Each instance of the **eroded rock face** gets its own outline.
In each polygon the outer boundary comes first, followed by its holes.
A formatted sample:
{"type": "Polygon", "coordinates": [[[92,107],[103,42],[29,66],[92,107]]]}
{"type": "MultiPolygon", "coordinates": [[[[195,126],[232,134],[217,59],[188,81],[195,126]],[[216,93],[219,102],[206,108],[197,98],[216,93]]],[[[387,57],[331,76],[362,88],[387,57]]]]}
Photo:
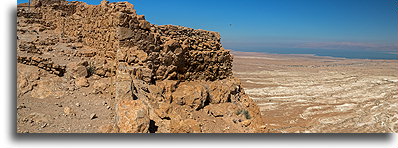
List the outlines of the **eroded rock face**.
{"type": "Polygon", "coordinates": [[[186,105],[196,110],[198,110],[204,107],[206,102],[208,103],[209,102],[208,93],[205,87],[201,85],[195,85],[195,81],[194,83],[187,82],[189,83],[180,84],[179,86],[173,94],[172,93],[173,101],[174,101],[179,105],[186,105]]]}
{"type": "MultiPolygon", "coordinates": [[[[39,67],[53,74],[64,82],[72,85],[66,90],[91,90],[89,95],[110,94],[105,90],[109,87],[114,89],[111,93],[115,98],[115,109],[116,121],[115,125],[105,125],[100,127],[100,132],[145,133],[186,133],[261,132],[262,121],[258,107],[244,93],[239,81],[232,76],[232,57],[229,50],[224,49],[220,42],[220,33],[202,30],[197,30],[181,26],[165,25],[160,26],[149,23],[143,15],[137,15],[133,5],[127,2],[108,3],[104,1],[99,5],[90,5],[80,2],[69,2],[61,0],[49,1],[34,1],[34,8],[29,12],[23,9],[18,10],[18,17],[23,18],[18,32],[29,34],[29,30],[23,29],[29,25],[38,25],[36,33],[50,34],[45,41],[26,39],[26,46],[19,46],[18,57],[18,63],[39,67]],[[107,78],[112,79],[112,83],[104,84],[99,80],[107,78]],[[54,54],[58,54],[64,59],[57,59],[54,54]],[[49,36],[53,34],[60,34],[60,36],[49,36]]],[[[44,98],[63,94],[51,94],[44,86],[51,82],[40,80],[32,91],[33,97],[44,98]],[[46,92],[40,95],[41,91],[46,92]]],[[[32,87],[32,82],[26,77],[21,77],[18,81],[21,92],[32,87]]]]}
{"type": "MultiPolygon", "coordinates": [[[[244,94],[242,89],[235,86],[240,86],[240,81],[234,78],[214,81],[206,81],[202,80],[179,82],[175,80],[157,81],[156,84],[149,84],[142,80],[134,79],[124,81],[117,83],[119,89],[118,98],[123,100],[138,101],[143,101],[149,108],[150,128],[149,132],[184,133],[196,133],[200,132],[211,133],[215,132],[219,133],[232,132],[262,132],[260,128],[263,124],[260,112],[258,108],[253,101],[244,94]],[[228,86],[228,84],[233,85],[233,89],[224,89],[224,87],[214,88],[216,86],[228,86]],[[219,95],[222,91],[226,94],[219,95]],[[128,85],[132,91],[130,93],[128,85]],[[218,100],[212,102],[211,100],[218,100]]],[[[116,112],[122,114],[126,111],[120,109],[116,112]]],[[[133,107],[129,109],[134,112],[137,107],[133,107]]],[[[119,105],[125,104],[125,101],[120,101],[119,105]]]]}
{"type": "Polygon", "coordinates": [[[147,133],[149,128],[150,123],[148,105],[144,104],[143,101],[139,100],[124,100],[120,102],[117,105],[118,110],[117,113],[118,118],[117,125],[119,128],[119,132],[124,133],[147,133]]]}

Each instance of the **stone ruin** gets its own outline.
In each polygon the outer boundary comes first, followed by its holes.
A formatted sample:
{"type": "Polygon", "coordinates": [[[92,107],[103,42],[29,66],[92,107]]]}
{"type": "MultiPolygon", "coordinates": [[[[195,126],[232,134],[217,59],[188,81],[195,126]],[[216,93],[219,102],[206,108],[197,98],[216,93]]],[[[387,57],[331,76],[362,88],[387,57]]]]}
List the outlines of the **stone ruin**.
{"type": "Polygon", "coordinates": [[[56,0],[34,0],[29,10],[19,9],[17,13],[18,17],[30,18],[24,23],[31,24],[39,24],[34,31],[39,32],[51,30],[59,34],[58,38],[49,38],[47,43],[29,42],[20,45],[17,55],[19,63],[36,66],[58,76],[73,79],[95,75],[105,78],[112,78],[115,89],[117,121],[115,125],[104,126],[99,132],[135,133],[139,132],[144,133],[154,132],[159,133],[186,133],[263,132],[264,130],[262,118],[258,107],[244,92],[238,79],[234,78],[232,72],[232,57],[229,50],[224,49],[220,42],[220,33],[171,25],[155,25],[148,22],[143,15],[137,15],[133,5],[127,2],[110,3],[103,0],[100,5],[89,5],[84,2],[56,0]],[[59,63],[53,58],[41,57],[43,51],[51,50],[46,45],[51,44],[56,45],[64,42],[77,51],[71,56],[83,57],[89,60],[67,63],[59,63]]]}

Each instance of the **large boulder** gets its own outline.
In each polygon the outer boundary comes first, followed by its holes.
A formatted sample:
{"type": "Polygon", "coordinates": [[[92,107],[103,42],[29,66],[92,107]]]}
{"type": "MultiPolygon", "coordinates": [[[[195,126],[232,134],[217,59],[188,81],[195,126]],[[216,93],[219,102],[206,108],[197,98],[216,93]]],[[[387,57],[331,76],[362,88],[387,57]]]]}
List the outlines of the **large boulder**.
{"type": "Polygon", "coordinates": [[[231,79],[230,79],[218,81],[209,84],[209,86],[210,92],[209,90],[210,98],[210,102],[214,104],[220,103],[231,102],[236,102],[240,101],[240,97],[243,91],[240,85],[240,81],[235,78],[231,79]]]}
{"type": "Polygon", "coordinates": [[[120,133],[148,133],[148,129],[150,124],[149,113],[149,109],[147,104],[146,104],[141,100],[123,100],[117,104],[117,111],[116,113],[118,118],[117,120],[117,124],[120,133]]]}
{"type": "Polygon", "coordinates": [[[206,102],[209,98],[208,97],[208,93],[205,87],[199,83],[197,82],[185,82],[181,84],[180,84],[178,88],[176,90],[172,95],[173,97],[173,101],[180,105],[185,105],[189,106],[194,109],[197,110],[204,107],[206,102]]]}
{"type": "Polygon", "coordinates": [[[87,65],[87,63],[85,62],[72,62],[68,64],[67,65],[67,71],[71,77],[77,79],[75,78],[84,77],[88,76],[88,72],[86,67],[87,65]]]}

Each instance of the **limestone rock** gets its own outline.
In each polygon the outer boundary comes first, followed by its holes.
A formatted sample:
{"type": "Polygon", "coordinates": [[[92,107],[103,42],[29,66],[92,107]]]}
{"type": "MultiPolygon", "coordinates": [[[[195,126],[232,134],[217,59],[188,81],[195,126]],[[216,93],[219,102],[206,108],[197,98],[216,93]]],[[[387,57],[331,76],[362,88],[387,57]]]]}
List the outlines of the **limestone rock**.
{"type": "Polygon", "coordinates": [[[195,85],[195,82],[189,82],[181,84],[180,85],[173,94],[173,101],[180,105],[187,105],[195,109],[199,109],[204,107],[206,101],[208,101],[208,93],[205,87],[199,84],[200,85],[195,85]]]}
{"type": "Polygon", "coordinates": [[[98,132],[99,133],[118,133],[119,130],[117,126],[112,125],[108,124],[104,125],[103,125],[99,127],[98,132]]]}
{"type": "Polygon", "coordinates": [[[151,26],[150,23],[144,20],[139,20],[139,25],[142,29],[147,30],[149,30],[151,26]]]}
{"type": "Polygon", "coordinates": [[[89,85],[89,84],[88,80],[84,77],[80,77],[76,79],[75,80],[75,85],[79,87],[88,87],[89,85]]]}
{"type": "Polygon", "coordinates": [[[141,100],[123,100],[117,104],[117,113],[118,119],[117,124],[119,128],[119,132],[124,133],[146,133],[148,132],[149,124],[150,121],[148,113],[149,113],[148,106],[144,104],[141,100]]]}
{"type": "Polygon", "coordinates": [[[109,85],[103,82],[99,81],[95,81],[93,85],[94,89],[95,94],[96,93],[99,93],[103,91],[107,88],[109,87],[109,85]]]}
{"type": "Polygon", "coordinates": [[[169,113],[171,113],[172,108],[171,108],[172,106],[168,103],[160,103],[159,106],[159,108],[155,110],[155,113],[161,118],[165,118],[169,117],[169,113]]]}
{"type": "Polygon", "coordinates": [[[51,121],[51,117],[50,115],[36,112],[32,112],[34,113],[30,113],[26,118],[28,120],[33,121],[31,122],[44,123],[49,123],[51,121]]]}
{"type": "Polygon", "coordinates": [[[69,107],[65,107],[63,111],[66,116],[75,116],[76,115],[74,111],[69,107]]]}
{"type": "Polygon", "coordinates": [[[210,102],[214,104],[220,103],[231,102],[235,102],[239,101],[240,97],[240,93],[242,92],[239,81],[235,79],[228,79],[230,80],[221,81],[218,83],[211,83],[209,87],[210,89],[210,93],[209,91],[210,97],[210,102]]]}
{"type": "Polygon", "coordinates": [[[62,88],[62,83],[65,83],[61,81],[60,82],[59,78],[54,78],[50,80],[43,80],[37,81],[37,86],[32,89],[31,95],[33,98],[37,98],[42,99],[52,97],[57,98],[61,97],[65,95],[65,92],[61,89],[59,88],[62,88]]]}
{"type": "MultiPolygon", "coordinates": [[[[104,0],[100,5],[90,5],[80,2],[61,1],[36,1],[35,7],[31,9],[33,13],[29,13],[23,10],[19,10],[17,16],[23,20],[17,30],[18,34],[29,34],[31,29],[26,29],[29,24],[37,33],[56,34],[54,39],[30,39],[19,44],[17,53],[18,64],[27,65],[41,69],[43,72],[36,74],[18,73],[18,95],[29,94],[34,98],[58,98],[79,91],[89,90],[90,95],[110,95],[115,96],[100,107],[116,111],[116,123],[102,126],[98,131],[108,133],[116,132],[129,133],[167,132],[184,133],[213,132],[256,132],[256,128],[263,125],[260,111],[253,101],[245,95],[239,81],[232,76],[232,62],[233,58],[229,50],[222,48],[220,33],[171,25],[154,25],[145,20],[145,16],[136,14],[132,4],[125,2],[110,3],[104,0]],[[246,110],[245,114],[250,114],[251,119],[247,119],[242,115],[235,114],[239,110],[246,110]],[[54,74],[50,77],[43,77],[39,74],[54,74]]],[[[72,115],[73,111],[69,107],[64,110],[65,114],[72,115]]],[[[85,119],[92,119],[95,114],[85,119]]]]}
{"type": "Polygon", "coordinates": [[[70,75],[74,78],[85,77],[88,75],[87,69],[83,64],[83,63],[72,62],[67,65],[67,70],[70,75]]]}
{"type": "Polygon", "coordinates": [[[92,49],[82,49],[84,50],[79,50],[79,56],[90,57],[94,57],[96,55],[96,51],[92,49]]]}
{"type": "Polygon", "coordinates": [[[201,131],[201,127],[200,127],[198,122],[192,119],[185,119],[187,120],[183,120],[177,123],[171,124],[171,132],[174,133],[200,133],[201,131]]]}
{"type": "Polygon", "coordinates": [[[246,121],[242,121],[242,124],[246,127],[248,127],[251,123],[251,121],[249,120],[244,120],[246,121]]]}
{"type": "Polygon", "coordinates": [[[98,118],[98,116],[94,113],[90,114],[90,118],[89,116],[90,120],[96,119],[94,118],[98,118]]]}
{"type": "Polygon", "coordinates": [[[211,104],[205,107],[204,110],[210,115],[214,117],[225,117],[230,116],[228,117],[234,116],[234,115],[238,109],[238,106],[232,103],[223,103],[219,104],[211,104]]]}

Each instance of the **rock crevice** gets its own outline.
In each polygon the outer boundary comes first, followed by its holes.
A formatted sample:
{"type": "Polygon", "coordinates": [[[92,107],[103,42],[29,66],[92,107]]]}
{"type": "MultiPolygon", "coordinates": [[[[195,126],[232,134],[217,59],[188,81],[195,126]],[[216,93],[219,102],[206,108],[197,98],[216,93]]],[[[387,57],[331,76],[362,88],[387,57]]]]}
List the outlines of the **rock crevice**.
{"type": "MultiPolygon", "coordinates": [[[[60,63],[68,66],[58,66],[56,62],[49,67],[50,71],[64,78],[64,72],[68,78],[75,79],[96,75],[102,77],[112,78],[115,89],[115,103],[116,121],[114,129],[99,132],[146,133],[190,133],[261,132],[265,129],[259,129],[263,124],[259,109],[253,101],[244,93],[239,80],[232,76],[232,56],[229,50],[224,49],[220,42],[220,33],[171,25],[155,25],[148,22],[143,15],[137,15],[133,5],[127,2],[121,2],[111,3],[104,1],[99,5],[91,5],[81,2],[69,2],[61,0],[35,0],[31,10],[22,9],[18,10],[18,17],[26,18],[24,23],[38,25],[38,32],[54,31],[61,35],[52,39],[57,47],[66,46],[72,50],[61,50],[63,54],[87,60],[76,63],[60,63]],[[82,76],[75,76],[84,72],[82,76]]],[[[18,62],[25,64],[37,65],[33,58],[19,57],[18,62]]],[[[46,57],[41,52],[44,48],[35,48],[31,54],[46,57]]],[[[30,31],[21,26],[19,32],[25,32],[30,31]]],[[[26,55],[28,51],[21,50],[19,55],[26,55]]],[[[32,41],[34,45],[40,41],[32,41]]]]}

